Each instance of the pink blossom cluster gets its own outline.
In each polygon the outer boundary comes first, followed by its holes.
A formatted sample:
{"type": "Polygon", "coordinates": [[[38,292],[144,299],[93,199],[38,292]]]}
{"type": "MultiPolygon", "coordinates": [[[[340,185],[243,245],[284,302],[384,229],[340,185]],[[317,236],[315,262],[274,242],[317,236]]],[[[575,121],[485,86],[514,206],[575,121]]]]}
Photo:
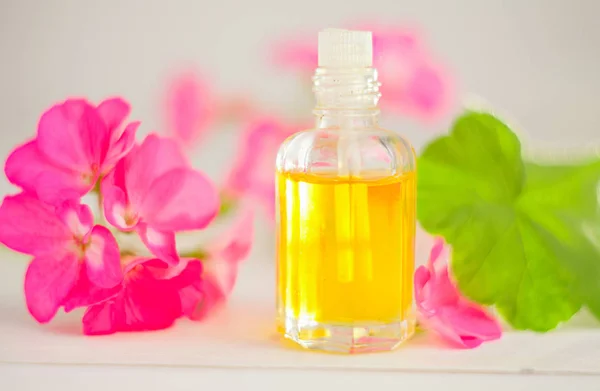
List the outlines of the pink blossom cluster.
{"type": "Polygon", "coordinates": [[[231,291],[239,262],[249,253],[252,236],[252,214],[244,213],[229,233],[201,259],[179,257],[176,246],[176,232],[205,229],[218,213],[220,201],[216,187],[204,174],[192,168],[175,140],[150,134],[139,145],[135,139],[139,122],[125,123],[131,108],[122,98],[112,98],[95,105],[83,99],[70,99],[52,106],[41,116],[35,138],[14,150],[6,161],[5,172],[10,182],[22,189],[18,194],[5,197],[0,208],[0,242],[14,250],[32,256],[24,281],[25,298],[30,313],[40,323],[50,322],[61,307],[67,312],[84,306],[83,328],[84,334],[107,334],[122,331],[154,330],[168,327],[181,317],[200,319],[231,291]],[[148,257],[120,249],[115,236],[121,233],[136,233],[148,249],[148,257]],[[81,200],[88,193],[96,194],[100,202],[100,210],[95,217],[92,209],[81,200]]]}

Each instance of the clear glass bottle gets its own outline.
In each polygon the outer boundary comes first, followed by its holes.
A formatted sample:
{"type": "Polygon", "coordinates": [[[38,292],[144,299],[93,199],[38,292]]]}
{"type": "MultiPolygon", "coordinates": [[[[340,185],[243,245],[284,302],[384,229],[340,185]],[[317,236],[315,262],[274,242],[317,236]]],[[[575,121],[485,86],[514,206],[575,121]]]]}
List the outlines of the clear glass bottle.
{"type": "Polygon", "coordinates": [[[319,33],[319,65],[314,77],[316,127],[296,134],[287,139],[280,148],[277,159],[277,283],[278,329],[288,338],[307,348],[348,353],[391,350],[414,333],[413,290],[416,191],[415,154],[410,144],[397,134],[379,127],[377,102],[380,96],[376,70],[372,68],[371,33],[329,29],[319,33]]]}

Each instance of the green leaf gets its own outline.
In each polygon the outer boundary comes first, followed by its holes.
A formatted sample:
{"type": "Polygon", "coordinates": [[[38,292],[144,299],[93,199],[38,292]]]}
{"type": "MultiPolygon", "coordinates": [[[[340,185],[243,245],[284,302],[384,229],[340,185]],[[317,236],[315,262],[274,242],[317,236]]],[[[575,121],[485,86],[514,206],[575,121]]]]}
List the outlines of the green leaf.
{"type": "Polygon", "coordinates": [[[585,303],[600,318],[600,258],[597,246],[599,217],[596,187],[600,176],[600,162],[576,166],[543,166],[524,163],[518,138],[507,126],[490,114],[469,112],[458,119],[449,135],[436,139],[425,150],[419,159],[418,172],[418,218],[424,229],[433,234],[443,236],[452,247],[452,270],[462,293],[481,303],[496,306],[500,312],[515,328],[545,331],[570,318],[585,303]]]}

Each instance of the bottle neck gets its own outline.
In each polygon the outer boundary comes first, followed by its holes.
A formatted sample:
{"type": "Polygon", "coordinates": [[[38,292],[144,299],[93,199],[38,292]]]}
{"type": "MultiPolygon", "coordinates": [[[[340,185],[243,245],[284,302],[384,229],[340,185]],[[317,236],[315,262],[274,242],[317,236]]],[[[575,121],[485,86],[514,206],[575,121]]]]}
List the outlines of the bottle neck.
{"type": "Polygon", "coordinates": [[[313,89],[316,99],[316,105],[314,111],[317,128],[341,128],[345,129],[372,128],[377,126],[379,115],[379,110],[377,106],[380,97],[379,88],[380,84],[377,80],[377,71],[373,68],[317,68],[313,80],[313,89]]]}

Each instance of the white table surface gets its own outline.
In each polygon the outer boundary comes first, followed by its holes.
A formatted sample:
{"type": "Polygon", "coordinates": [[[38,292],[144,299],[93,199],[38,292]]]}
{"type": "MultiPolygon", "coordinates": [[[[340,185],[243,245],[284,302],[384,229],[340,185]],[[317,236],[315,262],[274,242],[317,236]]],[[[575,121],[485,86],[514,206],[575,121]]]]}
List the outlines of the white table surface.
{"type": "Polygon", "coordinates": [[[188,389],[211,386],[219,390],[226,385],[238,387],[258,386],[291,390],[315,387],[320,391],[326,385],[348,389],[363,389],[368,386],[415,387],[469,390],[526,390],[570,387],[574,390],[600,390],[600,324],[587,314],[582,314],[567,325],[551,333],[506,332],[502,339],[470,351],[448,349],[426,334],[421,334],[394,352],[349,356],[306,352],[281,342],[273,331],[274,307],[273,261],[255,254],[244,264],[238,284],[228,306],[206,321],[200,323],[182,320],[169,330],[147,333],[130,333],[99,337],[85,337],[80,332],[79,313],[60,316],[49,325],[38,325],[28,314],[23,301],[22,284],[27,258],[1,249],[0,255],[0,390],[71,389],[99,390],[188,389]]]}

